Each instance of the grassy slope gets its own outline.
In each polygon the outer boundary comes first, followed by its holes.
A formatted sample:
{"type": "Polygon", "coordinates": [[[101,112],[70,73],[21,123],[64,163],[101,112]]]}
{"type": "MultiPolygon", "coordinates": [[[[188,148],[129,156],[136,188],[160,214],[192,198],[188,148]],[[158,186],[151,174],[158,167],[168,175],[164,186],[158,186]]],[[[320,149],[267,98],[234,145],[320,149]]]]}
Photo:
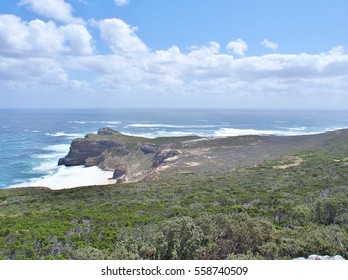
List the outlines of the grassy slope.
{"type": "Polygon", "coordinates": [[[211,259],[244,258],[286,259],[313,253],[348,256],[348,153],[316,151],[299,153],[295,155],[303,159],[301,165],[276,170],[274,166],[291,164],[291,158],[280,162],[267,162],[256,167],[242,168],[230,173],[222,174],[214,173],[202,175],[190,174],[163,174],[154,180],[137,183],[106,186],[95,186],[55,191],[36,188],[0,190],[0,259],[65,259],[69,258],[86,259],[138,259],[211,259]]]}

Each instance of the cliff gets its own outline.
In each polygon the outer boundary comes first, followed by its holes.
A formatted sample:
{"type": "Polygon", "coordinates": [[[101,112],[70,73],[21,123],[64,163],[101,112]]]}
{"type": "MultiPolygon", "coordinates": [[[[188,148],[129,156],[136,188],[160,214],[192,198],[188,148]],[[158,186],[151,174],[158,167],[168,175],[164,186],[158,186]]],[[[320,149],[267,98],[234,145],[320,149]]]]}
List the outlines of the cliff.
{"type": "Polygon", "coordinates": [[[155,144],[150,142],[157,142],[150,139],[137,137],[127,136],[109,128],[100,128],[97,134],[88,134],[83,138],[79,138],[72,141],[69,153],[63,158],[59,159],[58,165],[73,166],[84,165],[85,167],[96,166],[106,170],[114,170],[113,179],[119,179],[119,182],[128,181],[137,181],[151,175],[155,168],[165,164],[169,159],[181,154],[179,150],[171,148],[171,144],[166,141],[156,141],[162,144],[155,144]]]}
{"type": "Polygon", "coordinates": [[[118,179],[118,182],[131,181],[139,181],[146,178],[157,176],[162,172],[181,173],[191,172],[195,173],[218,172],[227,172],[243,166],[253,166],[268,160],[285,158],[289,164],[275,167],[280,169],[300,164],[304,159],[296,157],[287,157],[288,154],[305,150],[326,149],[333,149],[348,150],[348,142],[336,139],[348,139],[348,130],[340,130],[314,135],[281,137],[277,136],[257,136],[253,135],[247,136],[211,138],[205,138],[196,136],[184,137],[164,137],[152,139],[124,135],[110,128],[100,128],[97,134],[88,134],[83,138],[73,140],[68,154],[59,160],[58,164],[68,166],[84,165],[85,167],[96,166],[106,170],[114,171],[113,179],[118,179]]]}

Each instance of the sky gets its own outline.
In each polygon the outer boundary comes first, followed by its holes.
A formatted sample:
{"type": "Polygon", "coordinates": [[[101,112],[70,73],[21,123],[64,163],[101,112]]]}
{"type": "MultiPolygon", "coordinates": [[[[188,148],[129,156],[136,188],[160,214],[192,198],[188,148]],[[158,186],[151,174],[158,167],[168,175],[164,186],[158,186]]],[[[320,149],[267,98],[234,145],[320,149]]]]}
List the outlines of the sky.
{"type": "Polygon", "coordinates": [[[348,109],[348,1],[340,0],[168,0],[0,0],[0,108],[132,108],[230,108],[261,109],[348,109]]]}

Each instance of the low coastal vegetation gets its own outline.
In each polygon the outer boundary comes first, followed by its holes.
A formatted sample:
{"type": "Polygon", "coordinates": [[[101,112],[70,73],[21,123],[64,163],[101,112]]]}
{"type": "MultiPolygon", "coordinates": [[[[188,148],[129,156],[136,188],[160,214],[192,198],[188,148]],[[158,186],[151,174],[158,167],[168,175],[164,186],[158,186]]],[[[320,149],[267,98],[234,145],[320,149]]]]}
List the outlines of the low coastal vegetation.
{"type": "Polygon", "coordinates": [[[208,172],[200,174],[193,172],[170,173],[163,172],[159,176],[141,182],[100,186],[93,186],[53,191],[45,188],[6,189],[0,191],[0,259],[228,259],[290,259],[312,254],[348,256],[348,151],[341,148],[328,151],[321,149],[294,153],[275,160],[269,160],[252,167],[242,167],[229,172],[208,172]]]}

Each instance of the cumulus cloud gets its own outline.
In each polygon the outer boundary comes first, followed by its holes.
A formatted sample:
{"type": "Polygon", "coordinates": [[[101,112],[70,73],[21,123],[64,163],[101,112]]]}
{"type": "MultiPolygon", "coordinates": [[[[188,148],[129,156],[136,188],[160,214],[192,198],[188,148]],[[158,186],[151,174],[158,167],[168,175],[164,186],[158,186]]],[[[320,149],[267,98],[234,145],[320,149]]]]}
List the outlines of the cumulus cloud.
{"type": "Polygon", "coordinates": [[[115,4],[119,6],[122,6],[129,3],[129,0],[114,0],[115,4]]]}
{"type": "Polygon", "coordinates": [[[111,19],[105,19],[100,21],[99,25],[102,39],[108,44],[111,50],[115,53],[133,54],[140,53],[144,53],[148,52],[148,48],[145,44],[135,33],[138,28],[130,26],[120,19],[113,18],[111,19]]]}
{"type": "Polygon", "coordinates": [[[12,87],[15,90],[28,91],[31,89],[39,91],[46,91],[50,88],[62,85],[68,82],[68,76],[65,70],[61,67],[57,61],[49,58],[25,58],[23,59],[0,57],[0,84],[3,90],[8,89],[12,87]]]}
{"type": "Polygon", "coordinates": [[[64,37],[58,32],[58,28],[54,22],[44,22],[38,19],[28,22],[22,21],[19,17],[12,15],[0,15],[0,50],[3,55],[41,55],[43,56],[52,55],[62,50],[64,43],[64,37]],[[11,29],[6,27],[11,26],[11,29]]]}
{"type": "Polygon", "coordinates": [[[93,91],[96,97],[103,93],[114,93],[132,96],[162,95],[169,94],[176,96],[223,96],[231,100],[240,96],[249,96],[261,99],[268,96],[285,96],[294,100],[302,96],[319,96],[328,98],[332,95],[347,96],[348,80],[348,56],[342,46],[337,46],[328,51],[317,54],[270,54],[258,56],[246,56],[247,45],[241,38],[231,42],[225,47],[230,53],[223,49],[218,42],[213,41],[201,46],[195,46],[182,50],[175,45],[163,50],[151,50],[137,34],[137,28],[129,25],[120,19],[105,19],[98,21],[94,27],[110,50],[104,54],[94,49],[92,35],[84,25],[73,23],[58,25],[52,21],[45,22],[39,19],[27,21],[13,15],[0,15],[0,88],[9,91],[25,91],[29,89],[39,92],[55,88],[56,90],[93,91]]]}
{"type": "Polygon", "coordinates": [[[89,55],[93,53],[92,41],[92,37],[85,26],[76,24],[69,24],[58,27],[55,23],[51,21],[47,22],[37,19],[27,22],[22,20],[18,17],[13,15],[0,15],[0,54],[7,56],[53,56],[62,53],[69,53],[77,55],[89,55]],[[11,26],[11,28],[6,27],[11,26]]]}
{"type": "Polygon", "coordinates": [[[92,38],[91,34],[89,32],[86,28],[85,26],[77,24],[69,24],[59,28],[61,33],[63,34],[64,38],[67,43],[66,49],[70,52],[80,55],[90,55],[93,53],[92,38]]]}
{"type": "Polygon", "coordinates": [[[279,46],[278,44],[273,42],[266,39],[264,39],[261,43],[260,41],[260,45],[265,46],[263,47],[267,48],[274,50],[277,50],[279,46]]]}
{"type": "Polygon", "coordinates": [[[245,42],[241,39],[237,39],[237,40],[229,42],[226,47],[226,49],[230,50],[234,53],[241,56],[245,55],[245,51],[246,51],[248,47],[246,42],[245,42]]]}
{"type": "Polygon", "coordinates": [[[137,93],[170,93],[174,94],[201,95],[250,96],[269,96],[278,95],[282,96],[307,95],[317,95],[345,94],[348,83],[348,55],[339,52],[337,48],[322,54],[294,54],[288,55],[280,54],[235,58],[231,55],[221,53],[219,44],[211,41],[207,46],[193,47],[186,53],[181,51],[177,46],[173,46],[168,49],[144,53],[136,59],[120,53],[76,58],[71,58],[70,65],[71,69],[87,71],[92,73],[95,78],[94,83],[104,90],[112,92],[120,92],[132,94],[137,93]]]}
{"type": "Polygon", "coordinates": [[[70,3],[67,3],[63,0],[21,0],[18,4],[19,6],[23,6],[36,13],[39,15],[65,23],[82,23],[83,21],[82,19],[73,17],[72,13],[73,9],[70,3]]]}
{"type": "Polygon", "coordinates": [[[337,55],[339,56],[344,54],[345,50],[346,49],[342,46],[340,45],[336,47],[335,47],[328,52],[328,54],[333,55],[333,56],[337,55]]]}

